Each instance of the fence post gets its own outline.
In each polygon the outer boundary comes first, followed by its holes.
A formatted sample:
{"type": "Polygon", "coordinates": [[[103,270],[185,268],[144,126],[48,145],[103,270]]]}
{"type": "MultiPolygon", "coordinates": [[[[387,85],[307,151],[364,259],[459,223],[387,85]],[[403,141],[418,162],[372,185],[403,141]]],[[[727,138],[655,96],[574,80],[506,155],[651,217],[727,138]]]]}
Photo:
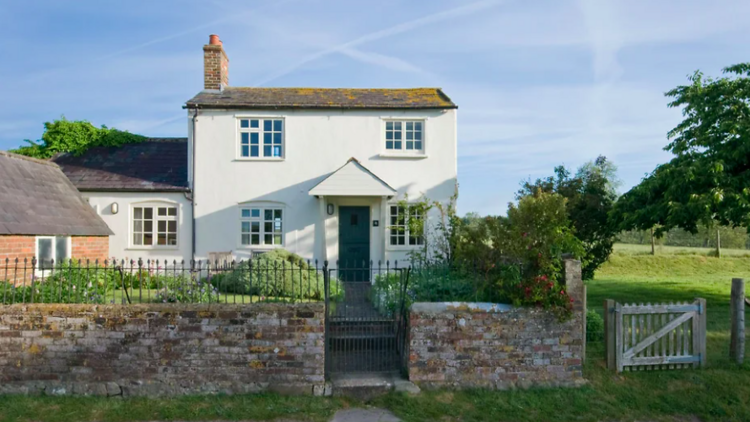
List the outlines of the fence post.
{"type": "Polygon", "coordinates": [[[622,344],[623,334],[623,322],[622,307],[620,303],[615,303],[615,311],[614,315],[615,323],[615,340],[614,344],[615,346],[615,363],[617,372],[623,372],[624,367],[623,362],[623,348],[622,344]]]}
{"type": "Polygon", "coordinates": [[[616,350],[615,343],[616,334],[615,323],[615,301],[610,299],[604,301],[604,331],[605,349],[606,363],[608,370],[616,369],[615,350],[616,350]]]}
{"type": "Polygon", "coordinates": [[[707,361],[706,347],[707,341],[707,331],[706,327],[707,315],[707,311],[706,300],[702,298],[698,298],[697,302],[700,308],[699,342],[700,362],[700,367],[705,368],[707,361]]]}
{"type": "Polygon", "coordinates": [[[744,279],[738,278],[732,279],[730,306],[731,327],[730,358],[734,360],[739,364],[742,364],[744,360],[745,338],[745,284],[744,279]]]}

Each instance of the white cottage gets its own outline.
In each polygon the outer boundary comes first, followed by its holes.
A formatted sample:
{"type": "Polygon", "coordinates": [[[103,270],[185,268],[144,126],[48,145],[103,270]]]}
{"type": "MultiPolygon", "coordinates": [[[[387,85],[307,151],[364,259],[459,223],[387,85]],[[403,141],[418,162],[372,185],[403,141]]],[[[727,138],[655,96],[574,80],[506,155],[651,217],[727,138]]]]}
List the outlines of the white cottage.
{"type": "Polygon", "coordinates": [[[409,251],[421,246],[423,239],[401,230],[391,230],[400,210],[395,203],[403,198],[448,201],[455,191],[457,170],[456,105],[438,88],[389,89],[249,88],[228,86],[228,58],[217,36],[211,36],[209,44],[204,46],[204,89],[185,104],[188,116],[188,138],[159,139],[113,148],[94,148],[80,157],[62,156],[54,159],[114,232],[109,241],[109,253],[115,257],[178,260],[227,258],[244,259],[275,248],[283,248],[309,259],[349,262],[406,260],[409,251]]]}
{"type": "Polygon", "coordinates": [[[217,36],[211,36],[210,43],[204,47],[204,90],[186,103],[189,119],[189,183],[194,203],[195,255],[202,259],[213,253],[228,253],[240,259],[275,248],[283,248],[307,258],[346,262],[405,260],[410,250],[419,246],[423,240],[406,232],[392,229],[392,222],[400,211],[395,202],[402,198],[448,201],[456,188],[457,166],[456,105],[438,88],[390,89],[250,88],[228,86],[228,58],[217,36]]]}

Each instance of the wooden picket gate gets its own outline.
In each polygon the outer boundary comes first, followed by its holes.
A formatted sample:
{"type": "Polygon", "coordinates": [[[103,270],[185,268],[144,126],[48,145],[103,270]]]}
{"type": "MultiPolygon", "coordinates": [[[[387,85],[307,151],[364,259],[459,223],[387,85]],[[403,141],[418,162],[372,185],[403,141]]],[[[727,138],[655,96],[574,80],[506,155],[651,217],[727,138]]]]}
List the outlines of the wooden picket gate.
{"type": "Polygon", "coordinates": [[[625,370],[641,370],[695,368],[706,366],[706,300],[698,298],[692,303],[650,304],[621,304],[611,300],[605,300],[605,340],[607,367],[621,372],[625,370]]]}

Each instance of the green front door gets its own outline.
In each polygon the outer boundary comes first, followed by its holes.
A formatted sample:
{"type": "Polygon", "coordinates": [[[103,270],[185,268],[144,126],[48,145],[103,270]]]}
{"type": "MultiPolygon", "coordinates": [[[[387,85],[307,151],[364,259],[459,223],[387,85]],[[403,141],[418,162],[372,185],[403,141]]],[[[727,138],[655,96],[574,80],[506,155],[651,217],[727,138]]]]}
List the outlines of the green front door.
{"type": "Polygon", "coordinates": [[[339,210],[339,275],[342,281],[369,281],[370,241],[370,218],[369,207],[351,206],[341,206],[339,210]]]}

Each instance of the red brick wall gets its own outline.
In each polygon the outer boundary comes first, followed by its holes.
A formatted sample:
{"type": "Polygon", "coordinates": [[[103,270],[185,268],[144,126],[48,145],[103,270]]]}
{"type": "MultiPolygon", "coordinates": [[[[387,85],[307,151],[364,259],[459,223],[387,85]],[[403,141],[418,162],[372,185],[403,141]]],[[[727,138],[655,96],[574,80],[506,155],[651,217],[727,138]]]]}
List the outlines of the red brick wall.
{"type": "Polygon", "coordinates": [[[11,262],[18,258],[20,262],[25,258],[30,260],[33,256],[35,252],[35,236],[29,236],[5,235],[0,235],[0,265],[4,265],[7,257],[11,262]]]}
{"type": "MultiPolygon", "coordinates": [[[[17,282],[30,279],[33,272],[31,263],[36,251],[35,235],[0,235],[0,280],[7,280],[17,282]]],[[[97,259],[101,262],[108,258],[109,250],[109,236],[73,236],[71,240],[71,255],[73,259],[96,261],[97,259]]]]}
{"type": "Polygon", "coordinates": [[[109,240],[108,236],[74,236],[71,241],[72,245],[72,257],[76,259],[90,259],[92,262],[98,259],[100,262],[108,258],[109,252],[109,240]]]}

